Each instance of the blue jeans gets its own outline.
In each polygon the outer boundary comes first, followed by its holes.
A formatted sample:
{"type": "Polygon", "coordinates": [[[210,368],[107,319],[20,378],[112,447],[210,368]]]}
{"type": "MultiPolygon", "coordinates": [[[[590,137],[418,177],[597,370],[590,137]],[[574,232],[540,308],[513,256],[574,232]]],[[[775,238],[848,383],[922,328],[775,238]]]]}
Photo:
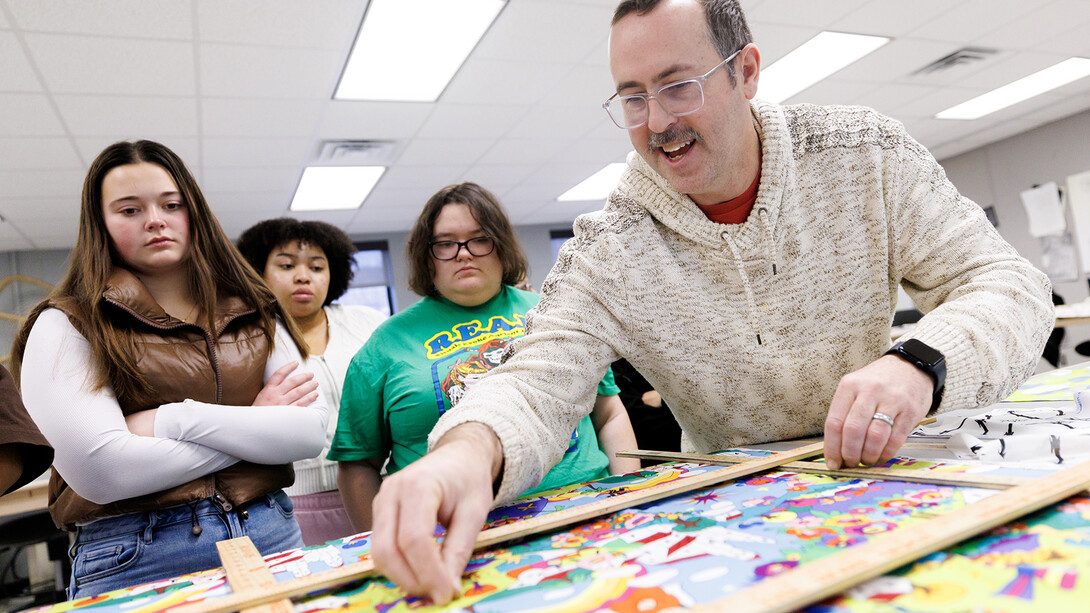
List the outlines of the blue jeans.
{"type": "Polygon", "coordinates": [[[210,499],[149,512],[139,512],[105,518],[77,528],[75,541],[70,552],[72,560],[72,576],[68,593],[70,599],[92,596],[118,589],[221,566],[215,543],[221,540],[248,535],[260,553],[265,555],[303,546],[299,527],[293,516],[293,503],[283,491],[277,491],[226,512],[210,499]],[[200,523],[200,535],[193,535],[195,521],[200,523]]]}

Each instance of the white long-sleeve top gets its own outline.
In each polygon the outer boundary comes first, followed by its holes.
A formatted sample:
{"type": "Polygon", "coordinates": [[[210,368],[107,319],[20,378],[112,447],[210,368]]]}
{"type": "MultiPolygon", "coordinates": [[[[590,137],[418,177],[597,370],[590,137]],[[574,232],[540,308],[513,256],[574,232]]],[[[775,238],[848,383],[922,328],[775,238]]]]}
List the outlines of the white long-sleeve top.
{"type": "MultiPolygon", "coordinates": [[[[88,341],[72,326],[64,312],[48,308],[36,319],[27,342],[21,370],[21,390],[27,410],[56,452],[54,466],[77,494],[99,505],[168,489],[222,469],[242,460],[264,464],[282,464],[319,455],[324,445],[329,410],[323,395],[308,406],[261,406],[259,416],[247,406],[220,405],[189,400],[161,405],[156,413],[153,438],[131,434],[111,386],[92,391],[91,351],[88,341]],[[67,408],[79,406],[78,417],[67,408]]],[[[307,372],[298,350],[282,325],[277,323],[274,347],[264,368],[265,382],[280,367],[294,360],[301,364],[293,373],[307,372]]]]}

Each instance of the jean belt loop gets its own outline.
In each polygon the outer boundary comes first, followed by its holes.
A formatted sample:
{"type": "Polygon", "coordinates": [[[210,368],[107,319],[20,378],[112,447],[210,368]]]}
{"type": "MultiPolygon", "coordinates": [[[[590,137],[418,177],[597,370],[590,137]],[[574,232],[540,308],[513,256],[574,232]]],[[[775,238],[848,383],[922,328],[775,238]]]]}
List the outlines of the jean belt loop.
{"type": "Polygon", "coordinates": [[[151,544],[153,541],[153,529],[158,521],[158,511],[149,511],[145,513],[147,520],[147,525],[144,530],[143,537],[146,544],[151,544]]]}
{"type": "Polygon", "coordinates": [[[275,508],[275,493],[271,492],[265,495],[266,505],[270,508],[275,508]]]}

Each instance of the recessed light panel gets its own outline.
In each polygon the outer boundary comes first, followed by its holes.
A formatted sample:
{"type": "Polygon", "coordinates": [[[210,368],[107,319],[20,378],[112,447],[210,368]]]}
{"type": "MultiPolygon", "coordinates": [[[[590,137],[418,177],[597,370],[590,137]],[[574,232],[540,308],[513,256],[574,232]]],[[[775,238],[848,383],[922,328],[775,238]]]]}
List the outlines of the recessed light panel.
{"type": "Polygon", "coordinates": [[[416,101],[436,101],[506,3],[501,0],[372,0],[333,98],[341,100],[416,101]]]}
{"type": "Polygon", "coordinates": [[[761,71],[759,79],[757,97],[769,101],[779,103],[802,91],[883,46],[891,39],[886,37],[852,34],[824,31],[761,71]]]}
{"type": "Polygon", "coordinates": [[[360,207],[386,169],[381,166],[310,166],[305,169],[289,209],[295,211],[336,210],[354,209],[360,207]]]}
{"type": "Polygon", "coordinates": [[[1066,60],[940,112],[934,116],[939,119],[951,119],[970,120],[982,117],[1090,75],[1090,59],[1075,57],[1066,60]]]}

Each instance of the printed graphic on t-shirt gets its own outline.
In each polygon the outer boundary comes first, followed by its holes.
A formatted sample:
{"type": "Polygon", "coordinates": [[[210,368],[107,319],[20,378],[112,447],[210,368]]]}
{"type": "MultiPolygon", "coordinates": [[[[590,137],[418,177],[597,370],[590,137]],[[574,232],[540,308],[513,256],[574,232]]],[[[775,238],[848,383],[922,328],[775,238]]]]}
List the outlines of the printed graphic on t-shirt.
{"type": "MultiPolygon", "coordinates": [[[[451,330],[439,332],[428,339],[425,344],[427,359],[432,361],[431,372],[438,414],[441,415],[458,403],[469,387],[489,371],[499,365],[503,352],[510,341],[524,335],[524,317],[516,313],[509,317],[497,316],[491,317],[485,327],[479,319],[455,325],[451,330]]],[[[579,438],[577,428],[573,433],[566,453],[572,453],[577,450],[579,438]]]]}

